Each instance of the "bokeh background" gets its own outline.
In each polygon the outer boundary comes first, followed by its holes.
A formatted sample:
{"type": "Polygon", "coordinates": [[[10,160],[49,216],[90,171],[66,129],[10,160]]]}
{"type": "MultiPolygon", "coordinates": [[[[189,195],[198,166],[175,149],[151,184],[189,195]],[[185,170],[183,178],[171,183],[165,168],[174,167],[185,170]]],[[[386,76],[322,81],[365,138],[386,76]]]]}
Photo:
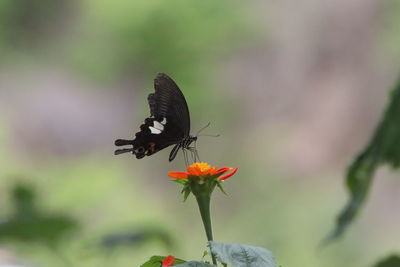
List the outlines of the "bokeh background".
{"type": "Polygon", "coordinates": [[[321,250],[317,245],[332,230],[335,218],[347,199],[343,178],[346,167],[371,136],[397,77],[400,65],[400,2],[367,0],[291,0],[269,1],[158,0],[114,1],[90,0],[1,0],[0,8],[0,263],[27,266],[138,266],[152,255],[172,254],[185,259],[201,259],[206,242],[195,201],[191,198],[183,204],[179,186],[168,179],[166,172],[185,168],[181,153],[172,164],[167,161],[169,149],[139,161],[130,155],[114,156],[114,139],[132,137],[148,113],[147,95],[153,91],[153,79],[158,71],[172,76],[185,94],[191,114],[193,133],[211,121],[206,133],[222,135],[218,138],[200,137],[198,146],[201,159],[217,166],[239,166],[239,172],[224,185],[228,196],[215,192],[212,210],[216,241],[257,245],[270,249],[281,266],[327,267],[348,266],[357,267],[370,266],[380,258],[399,249],[400,238],[398,204],[400,200],[400,180],[389,169],[381,169],[362,214],[342,239],[321,250]]]}

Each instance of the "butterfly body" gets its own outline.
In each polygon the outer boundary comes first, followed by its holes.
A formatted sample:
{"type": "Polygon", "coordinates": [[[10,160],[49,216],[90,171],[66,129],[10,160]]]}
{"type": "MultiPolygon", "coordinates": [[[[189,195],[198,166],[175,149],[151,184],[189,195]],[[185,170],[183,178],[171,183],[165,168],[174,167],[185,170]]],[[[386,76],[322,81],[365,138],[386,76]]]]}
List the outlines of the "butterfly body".
{"type": "Polygon", "coordinates": [[[114,152],[118,154],[130,152],[135,155],[138,159],[151,155],[171,145],[175,145],[170,154],[169,161],[172,161],[176,156],[179,149],[185,150],[192,150],[191,144],[198,138],[190,135],[190,119],[188,107],[184,96],[174,81],[170,77],[163,73],[159,73],[154,80],[155,93],[149,94],[148,99],[151,116],[145,119],[144,123],[140,127],[140,131],[135,134],[135,138],[132,140],[119,139],[114,142],[116,146],[132,145],[132,148],[119,149],[114,152]]]}

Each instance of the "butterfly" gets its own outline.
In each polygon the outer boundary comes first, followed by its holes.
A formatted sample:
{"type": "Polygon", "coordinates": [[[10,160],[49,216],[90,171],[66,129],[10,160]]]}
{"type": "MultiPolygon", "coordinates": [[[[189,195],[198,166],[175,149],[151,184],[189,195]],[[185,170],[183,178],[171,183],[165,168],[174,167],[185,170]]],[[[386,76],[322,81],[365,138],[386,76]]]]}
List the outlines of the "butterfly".
{"type": "Polygon", "coordinates": [[[150,109],[150,117],[146,118],[144,122],[140,127],[140,131],[136,133],[134,140],[117,139],[114,145],[119,146],[132,145],[132,148],[117,149],[114,153],[116,155],[129,152],[135,155],[138,160],[146,156],[150,156],[159,151],[169,146],[174,145],[169,156],[169,161],[173,161],[179,150],[183,149],[186,164],[187,166],[187,156],[186,151],[189,150],[192,154],[193,162],[199,158],[195,147],[190,145],[197,140],[197,136],[190,136],[190,119],[188,107],[185,98],[183,94],[175,82],[167,75],[163,73],[158,73],[154,80],[154,84],[155,92],[148,95],[148,101],[150,109]]]}

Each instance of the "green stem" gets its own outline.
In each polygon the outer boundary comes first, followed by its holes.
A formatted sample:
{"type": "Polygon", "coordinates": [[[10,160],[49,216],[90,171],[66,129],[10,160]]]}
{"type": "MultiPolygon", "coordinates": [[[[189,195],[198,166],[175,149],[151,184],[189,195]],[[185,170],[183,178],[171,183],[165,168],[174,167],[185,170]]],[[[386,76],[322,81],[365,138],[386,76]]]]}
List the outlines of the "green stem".
{"type": "MultiPolygon", "coordinates": [[[[210,210],[210,195],[206,194],[200,194],[196,196],[196,198],[200,212],[203,223],[208,241],[213,241],[212,228],[210,210]]],[[[217,266],[217,262],[215,256],[210,252],[213,264],[217,266]]]]}

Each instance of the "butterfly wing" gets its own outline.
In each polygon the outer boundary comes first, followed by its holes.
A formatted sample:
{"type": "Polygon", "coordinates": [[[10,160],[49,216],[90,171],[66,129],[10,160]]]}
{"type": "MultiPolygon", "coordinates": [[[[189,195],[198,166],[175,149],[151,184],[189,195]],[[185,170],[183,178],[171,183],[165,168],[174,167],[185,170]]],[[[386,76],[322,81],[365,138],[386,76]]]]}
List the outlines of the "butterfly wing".
{"type": "Polygon", "coordinates": [[[170,122],[180,129],[178,129],[180,135],[180,139],[189,136],[190,128],[190,119],[188,107],[185,98],[183,94],[179,88],[173,80],[167,75],[163,73],[159,73],[154,80],[155,94],[150,94],[148,99],[151,111],[151,115],[155,117],[165,117],[170,119],[170,122]]]}
{"type": "Polygon", "coordinates": [[[116,146],[133,145],[132,149],[120,149],[115,151],[115,155],[128,152],[132,152],[138,158],[142,158],[145,156],[149,156],[171,145],[176,144],[189,135],[190,129],[190,120],[189,113],[186,101],[182,93],[174,81],[170,77],[163,73],[159,73],[154,80],[155,93],[149,94],[148,99],[150,109],[151,117],[145,119],[145,121],[140,127],[140,131],[135,134],[135,139],[131,140],[125,140],[119,139],[115,141],[116,146]]]}

